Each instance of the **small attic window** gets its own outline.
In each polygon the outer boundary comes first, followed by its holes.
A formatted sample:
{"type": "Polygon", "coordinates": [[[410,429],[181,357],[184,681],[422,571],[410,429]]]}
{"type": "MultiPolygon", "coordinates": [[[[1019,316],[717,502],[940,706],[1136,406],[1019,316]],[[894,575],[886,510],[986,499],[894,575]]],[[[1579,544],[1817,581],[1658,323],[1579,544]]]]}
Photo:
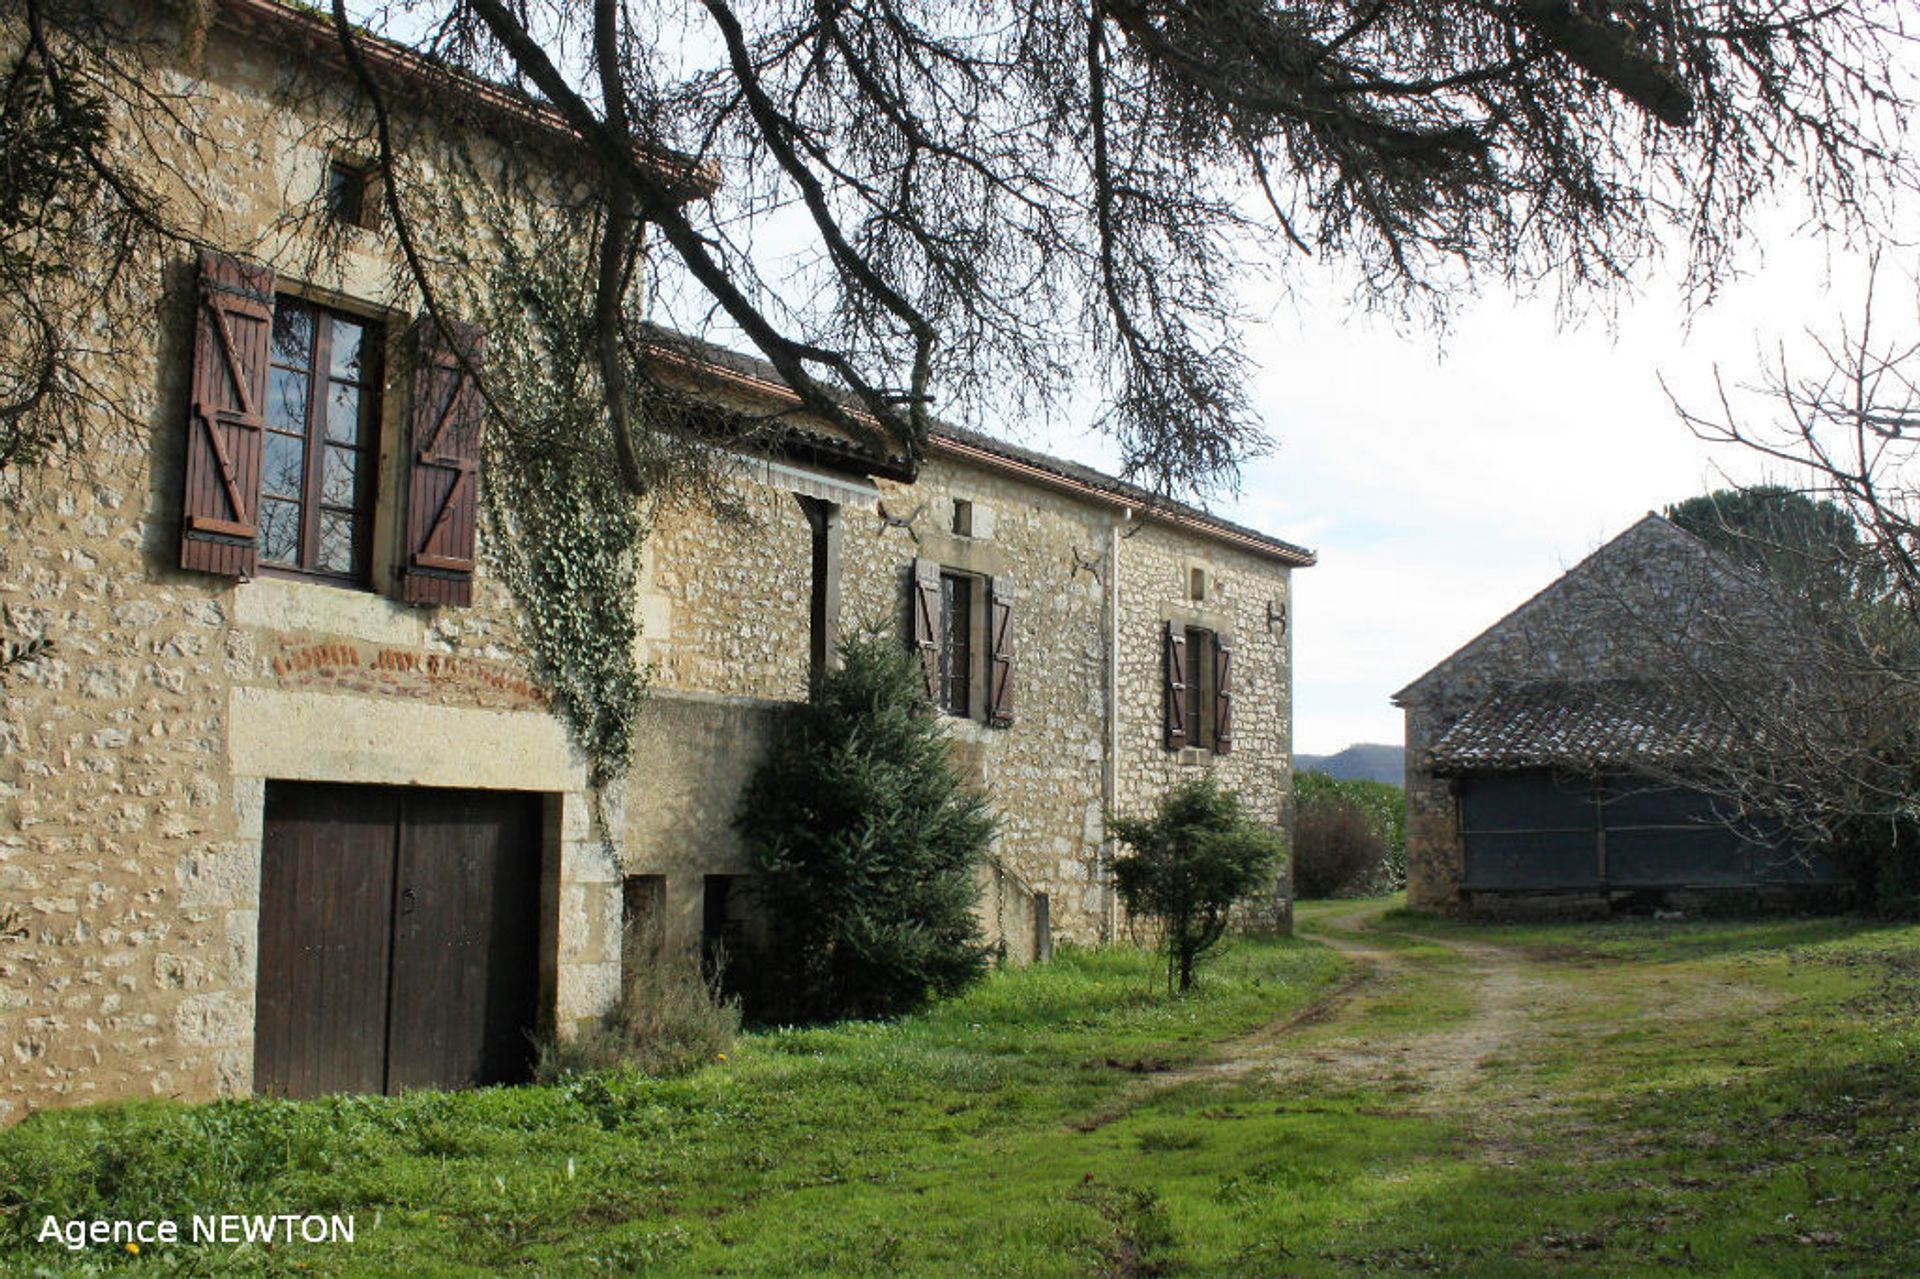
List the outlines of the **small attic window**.
{"type": "Polygon", "coordinates": [[[1203,602],[1206,598],[1206,571],[1200,567],[1191,567],[1189,575],[1189,587],[1190,599],[1195,602],[1203,602]]]}
{"type": "Polygon", "coordinates": [[[969,537],[973,536],[973,504],[968,500],[955,498],[953,502],[952,531],[954,535],[969,537]]]}
{"type": "Polygon", "coordinates": [[[370,227],[372,204],[370,197],[370,166],[336,158],[329,162],[326,183],[326,206],[329,219],[335,223],[360,227],[370,227]]]}

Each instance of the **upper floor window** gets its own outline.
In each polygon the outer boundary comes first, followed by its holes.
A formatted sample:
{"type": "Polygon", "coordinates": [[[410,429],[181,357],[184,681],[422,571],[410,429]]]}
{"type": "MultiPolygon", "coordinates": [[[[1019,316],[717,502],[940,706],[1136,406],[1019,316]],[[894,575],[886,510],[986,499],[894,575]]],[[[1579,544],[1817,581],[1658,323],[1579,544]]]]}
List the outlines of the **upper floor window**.
{"type": "Polygon", "coordinates": [[[285,295],[276,298],[263,446],[258,554],[263,564],[352,581],[366,581],[369,568],[382,338],[380,326],[285,295]]]}
{"type": "Polygon", "coordinates": [[[909,594],[909,640],[920,660],[926,700],[947,714],[984,719],[993,727],[1007,727],[1013,722],[1013,589],[1005,575],[986,577],[944,569],[936,560],[916,559],[912,565],[909,594]]]}
{"type": "Polygon", "coordinates": [[[265,569],[364,587],[372,579],[374,507],[378,502],[398,530],[397,595],[406,603],[461,606],[471,602],[475,562],[478,491],[484,404],[477,385],[485,360],[485,333],[449,317],[415,324],[412,335],[404,426],[394,468],[395,492],[375,495],[385,330],[373,321],[277,292],[275,272],[263,264],[204,249],[199,254],[181,494],[180,567],[244,580],[265,569]]]}
{"type": "Polygon", "coordinates": [[[1233,686],[1231,645],[1225,636],[1208,629],[1168,621],[1163,636],[1163,680],[1164,738],[1167,749],[1200,748],[1223,754],[1231,750],[1233,686]]]}
{"type": "Polygon", "coordinates": [[[361,227],[370,227],[372,208],[370,170],[368,166],[334,158],[328,165],[325,196],[328,218],[337,223],[361,227]]]}

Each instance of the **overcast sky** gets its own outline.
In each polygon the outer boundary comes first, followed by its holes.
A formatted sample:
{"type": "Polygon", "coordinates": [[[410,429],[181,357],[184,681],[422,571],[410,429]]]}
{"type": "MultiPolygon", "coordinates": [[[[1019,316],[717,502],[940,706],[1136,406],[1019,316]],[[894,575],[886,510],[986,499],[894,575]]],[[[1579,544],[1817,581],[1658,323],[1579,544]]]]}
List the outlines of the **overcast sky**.
{"type": "MultiPolygon", "coordinates": [[[[1711,408],[1716,361],[1730,381],[1753,379],[1765,348],[1800,339],[1807,325],[1832,328],[1862,291],[1864,265],[1843,257],[1830,266],[1821,245],[1788,231],[1748,250],[1745,276],[1710,307],[1690,314],[1673,287],[1652,279],[1614,313],[1571,324],[1557,322],[1553,305],[1491,292],[1460,307],[1445,336],[1356,313],[1336,286],[1307,287],[1257,329],[1255,402],[1280,448],[1247,468],[1241,499],[1216,509],[1319,552],[1319,565],[1294,574],[1295,746],[1302,753],[1330,753],[1356,741],[1401,742],[1404,725],[1389,697],[1645,512],[1729,482],[1770,478],[1753,456],[1699,442],[1676,417],[1659,382],[1661,374],[1690,407],[1711,408]]],[[[1044,444],[1097,466],[1110,456],[1097,440],[1062,430],[1044,444]]]]}

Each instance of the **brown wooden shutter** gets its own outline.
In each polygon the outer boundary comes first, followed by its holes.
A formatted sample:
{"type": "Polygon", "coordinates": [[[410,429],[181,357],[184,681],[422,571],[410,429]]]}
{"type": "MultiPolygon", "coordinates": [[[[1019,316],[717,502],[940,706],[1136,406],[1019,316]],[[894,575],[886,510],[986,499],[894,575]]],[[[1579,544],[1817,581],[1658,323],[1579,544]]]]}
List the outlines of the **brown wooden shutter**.
{"type": "Polygon", "coordinates": [[[1165,625],[1163,651],[1164,728],[1166,749],[1176,750],[1186,746],[1187,692],[1186,640],[1183,628],[1169,621],[1165,625]]]}
{"type": "Polygon", "coordinates": [[[921,662],[925,696],[937,706],[940,699],[939,647],[942,607],[940,567],[937,561],[917,557],[913,562],[909,596],[910,620],[910,641],[921,662]]]}
{"type": "Polygon", "coordinates": [[[448,324],[452,342],[428,316],[415,325],[417,347],[409,425],[411,454],[402,596],[409,603],[464,606],[471,603],[482,423],[486,411],[475,380],[484,359],[484,333],[474,325],[448,324]]]}
{"type": "Polygon", "coordinates": [[[244,578],[255,574],[264,422],[272,329],[274,274],[270,268],[204,249],[198,259],[198,290],[187,430],[180,564],[182,568],[244,578]]]}
{"type": "Polygon", "coordinates": [[[1013,681],[1014,637],[1011,623],[1014,589],[1008,577],[997,575],[990,579],[988,683],[988,724],[1001,729],[1013,723],[1014,690],[1013,681]]]}
{"type": "Polygon", "coordinates": [[[1214,750],[1218,753],[1230,753],[1232,743],[1232,656],[1229,637],[1217,634],[1214,638],[1214,678],[1215,700],[1214,714],[1215,732],[1214,750]]]}

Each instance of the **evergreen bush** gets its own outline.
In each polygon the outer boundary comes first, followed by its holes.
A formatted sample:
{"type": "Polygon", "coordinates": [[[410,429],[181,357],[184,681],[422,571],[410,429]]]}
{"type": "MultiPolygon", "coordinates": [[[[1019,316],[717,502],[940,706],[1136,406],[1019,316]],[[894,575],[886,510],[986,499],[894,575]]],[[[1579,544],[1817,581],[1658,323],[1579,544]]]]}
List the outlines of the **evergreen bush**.
{"type": "Polygon", "coordinates": [[[754,894],[766,918],[766,949],[749,990],[749,1012],[758,1018],[797,1022],[901,1015],[962,988],[983,974],[989,954],[973,911],[980,890],[976,878],[996,824],[983,796],[963,785],[953,771],[944,727],[922,698],[919,667],[895,637],[876,632],[849,638],[840,648],[841,666],[821,674],[749,783],[736,824],[754,861],[754,894]]]}

